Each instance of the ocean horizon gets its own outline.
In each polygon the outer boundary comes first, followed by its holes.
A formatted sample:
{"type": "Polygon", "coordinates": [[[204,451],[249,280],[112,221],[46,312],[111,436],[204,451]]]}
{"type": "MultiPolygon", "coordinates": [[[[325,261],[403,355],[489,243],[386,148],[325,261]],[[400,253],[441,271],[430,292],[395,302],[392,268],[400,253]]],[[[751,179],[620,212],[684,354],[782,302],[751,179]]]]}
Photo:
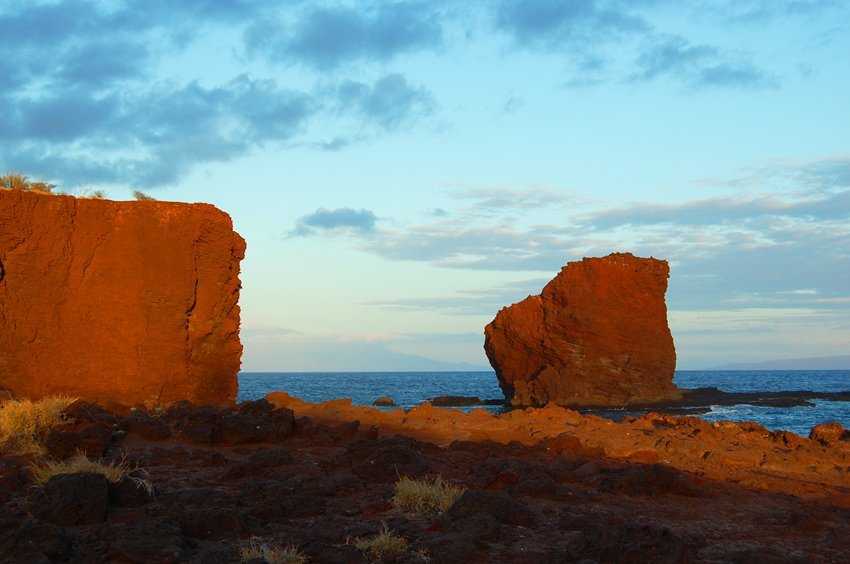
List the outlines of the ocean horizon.
{"type": "MultiPolygon", "coordinates": [[[[238,401],[257,400],[274,391],[282,391],[300,399],[314,403],[350,397],[353,405],[370,406],[378,397],[391,396],[398,408],[409,409],[439,396],[464,396],[485,399],[504,399],[495,372],[490,371],[415,372],[411,371],[359,372],[240,372],[238,401]]],[[[684,389],[715,387],[724,392],[771,392],[788,391],[837,392],[850,391],[850,370],[676,370],[673,383],[684,389]]],[[[704,405],[708,412],[696,416],[709,420],[753,421],[773,430],[780,429],[806,436],[813,425],[835,420],[850,428],[850,402],[813,400],[810,405],[778,408],[743,404],[728,406],[704,405]]],[[[507,409],[502,406],[487,406],[487,410],[496,411],[507,409]]],[[[614,411],[633,413],[623,408],[614,411]]]]}

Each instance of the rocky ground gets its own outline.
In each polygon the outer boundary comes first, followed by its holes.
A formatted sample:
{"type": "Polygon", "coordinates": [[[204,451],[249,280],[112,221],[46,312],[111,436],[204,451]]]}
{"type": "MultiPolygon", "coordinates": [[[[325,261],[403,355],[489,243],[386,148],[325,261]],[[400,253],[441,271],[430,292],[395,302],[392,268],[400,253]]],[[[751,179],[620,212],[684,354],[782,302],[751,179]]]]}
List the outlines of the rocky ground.
{"type": "Polygon", "coordinates": [[[76,423],[54,429],[46,443],[52,458],[70,457],[81,449],[90,455],[140,468],[118,484],[88,473],[56,476],[41,488],[33,484],[32,457],[0,457],[0,554],[3,562],[232,562],[240,559],[240,547],[253,536],[272,544],[295,546],[313,562],[363,562],[369,559],[351,540],[370,537],[386,527],[408,541],[407,550],[384,561],[407,562],[846,562],[850,553],[850,434],[837,425],[816,428],[811,440],[749,424],[710,424],[698,419],[652,414],[619,424],[559,408],[519,411],[499,416],[423,407],[407,412],[356,408],[343,401],[311,405],[282,394],[270,394],[267,401],[247,402],[230,409],[178,406],[164,413],[127,412],[116,415],[79,401],[68,409],[76,423]],[[431,475],[467,489],[448,511],[427,515],[406,513],[393,508],[394,487],[400,476],[422,477],[431,475]],[[155,488],[152,495],[129,478],[148,478],[155,488]]]}

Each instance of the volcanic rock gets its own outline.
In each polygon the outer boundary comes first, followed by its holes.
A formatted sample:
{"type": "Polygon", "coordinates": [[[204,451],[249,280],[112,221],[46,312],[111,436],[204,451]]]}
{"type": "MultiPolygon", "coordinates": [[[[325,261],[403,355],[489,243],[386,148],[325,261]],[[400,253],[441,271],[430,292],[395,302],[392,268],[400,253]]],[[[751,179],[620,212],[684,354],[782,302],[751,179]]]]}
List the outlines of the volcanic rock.
{"type": "Polygon", "coordinates": [[[0,389],[8,389],[14,397],[39,398],[60,393],[103,403],[167,405],[182,399],[204,404],[234,403],[242,348],[239,338],[239,262],[244,257],[245,241],[233,231],[230,216],[210,205],[143,201],[121,202],[0,189],[0,389]]]}
{"type": "Polygon", "coordinates": [[[389,397],[385,396],[381,396],[374,401],[372,405],[376,406],[387,407],[393,407],[396,405],[393,399],[389,397]]]}
{"type": "Polygon", "coordinates": [[[42,490],[36,492],[35,501],[32,505],[34,515],[48,522],[59,525],[74,525],[100,523],[105,519],[108,505],[108,482],[105,475],[97,473],[76,473],[74,474],[59,474],[50,478],[42,490]]]}
{"type": "Polygon", "coordinates": [[[655,403],[680,399],[681,393],[672,381],[676,358],[673,340],[667,322],[665,295],[670,270],[665,260],[639,258],[627,253],[615,253],[602,258],[589,258],[570,263],[544,287],[542,293],[502,309],[485,329],[485,350],[508,402],[516,406],[543,406],[550,402],[572,406],[613,406],[655,403]]]}

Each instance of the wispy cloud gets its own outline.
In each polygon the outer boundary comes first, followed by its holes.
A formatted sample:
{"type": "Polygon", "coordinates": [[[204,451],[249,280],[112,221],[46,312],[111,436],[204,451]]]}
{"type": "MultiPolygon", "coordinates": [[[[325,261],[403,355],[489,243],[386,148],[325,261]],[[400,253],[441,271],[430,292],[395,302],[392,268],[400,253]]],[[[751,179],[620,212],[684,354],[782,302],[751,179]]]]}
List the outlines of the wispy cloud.
{"type": "Polygon", "coordinates": [[[455,295],[406,298],[369,302],[365,305],[376,306],[392,310],[409,311],[434,311],[450,315],[492,316],[500,309],[505,306],[519,301],[530,295],[538,294],[549,279],[545,278],[536,278],[517,281],[495,287],[463,291],[459,292],[455,295]]]}
{"type": "MultiPolygon", "coordinates": [[[[819,174],[821,190],[815,190],[811,175],[796,171],[833,169],[843,161],[820,160],[796,164],[790,171],[784,163],[776,163],[775,176],[790,175],[789,185],[796,182],[797,191],[738,198],[709,198],[673,204],[640,203],[588,211],[574,209],[569,194],[543,192],[521,197],[508,187],[491,192],[468,187],[452,192],[458,205],[447,209],[445,215],[422,214],[423,222],[376,227],[364,237],[351,241],[358,248],[391,260],[420,261],[446,268],[554,272],[567,261],[621,251],[668,259],[673,265],[669,302],[676,308],[781,307],[816,307],[830,310],[845,305],[850,281],[850,189],[836,190],[834,174],[819,174]],[[528,206],[538,206],[532,220],[517,212],[528,206]]],[[[382,305],[398,308],[432,308],[445,312],[472,313],[480,302],[490,308],[495,304],[465,296],[441,296],[389,302],[382,305]]]]}
{"type": "Polygon", "coordinates": [[[739,198],[715,198],[688,202],[680,204],[647,204],[639,203],[624,207],[596,212],[588,215],[586,224],[596,229],[611,229],[624,226],[637,226],[659,224],[698,225],[728,225],[741,226],[743,222],[751,222],[770,217],[798,218],[810,220],[825,220],[850,219],[850,190],[821,197],[791,201],[780,199],[775,197],[739,198]]]}
{"type": "Polygon", "coordinates": [[[653,37],[634,62],[635,71],[628,78],[634,82],[642,82],[664,77],[671,77],[683,80],[697,87],[728,87],[756,88],[775,87],[777,80],[746,62],[735,62],[722,55],[717,47],[706,45],[693,45],[683,37],[675,36],[653,37]]]}
{"type": "Polygon", "coordinates": [[[329,209],[321,208],[300,218],[295,228],[290,232],[290,236],[296,236],[300,237],[318,234],[324,232],[354,231],[363,234],[371,233],[374,229],[377,218],[372,211],[364,209],[357,210],[350,208],[329,209]]]}

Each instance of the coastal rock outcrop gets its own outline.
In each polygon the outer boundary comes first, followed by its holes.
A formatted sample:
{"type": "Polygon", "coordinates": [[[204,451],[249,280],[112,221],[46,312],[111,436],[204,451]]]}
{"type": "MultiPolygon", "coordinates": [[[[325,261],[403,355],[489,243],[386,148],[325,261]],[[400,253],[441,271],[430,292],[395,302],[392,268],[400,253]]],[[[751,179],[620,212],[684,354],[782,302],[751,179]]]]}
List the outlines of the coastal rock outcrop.
{"type": "Polygon", "coordinates": [[[245,242],[233,229],[230,216],[211,205],[144,201],[121,202],[0,189],[0,387],[18,398],[37,398],[60,393],[100,402],[131,406],[139,403],[167,405],[182,400],[207,404],[223,404],[235,402],[242,348],[239,338],[239,265],[245,250],[245,242]]]}
{"type": "Polygon", "coordinates": [[[652,258],[639,258],[627,253],[615,253],[602,258],[589,258],[570,263],[537,295],[500,310],[493,322],[486,326],[484,348],[508,402],[517,406],[543,406],[550,402],[572,406],[612,406],[646,404],[678,400],[682,394],[672,382],[676,359],[673,340],[668,326],[665,299],[669,271],[668,262],[652,258]]]}

